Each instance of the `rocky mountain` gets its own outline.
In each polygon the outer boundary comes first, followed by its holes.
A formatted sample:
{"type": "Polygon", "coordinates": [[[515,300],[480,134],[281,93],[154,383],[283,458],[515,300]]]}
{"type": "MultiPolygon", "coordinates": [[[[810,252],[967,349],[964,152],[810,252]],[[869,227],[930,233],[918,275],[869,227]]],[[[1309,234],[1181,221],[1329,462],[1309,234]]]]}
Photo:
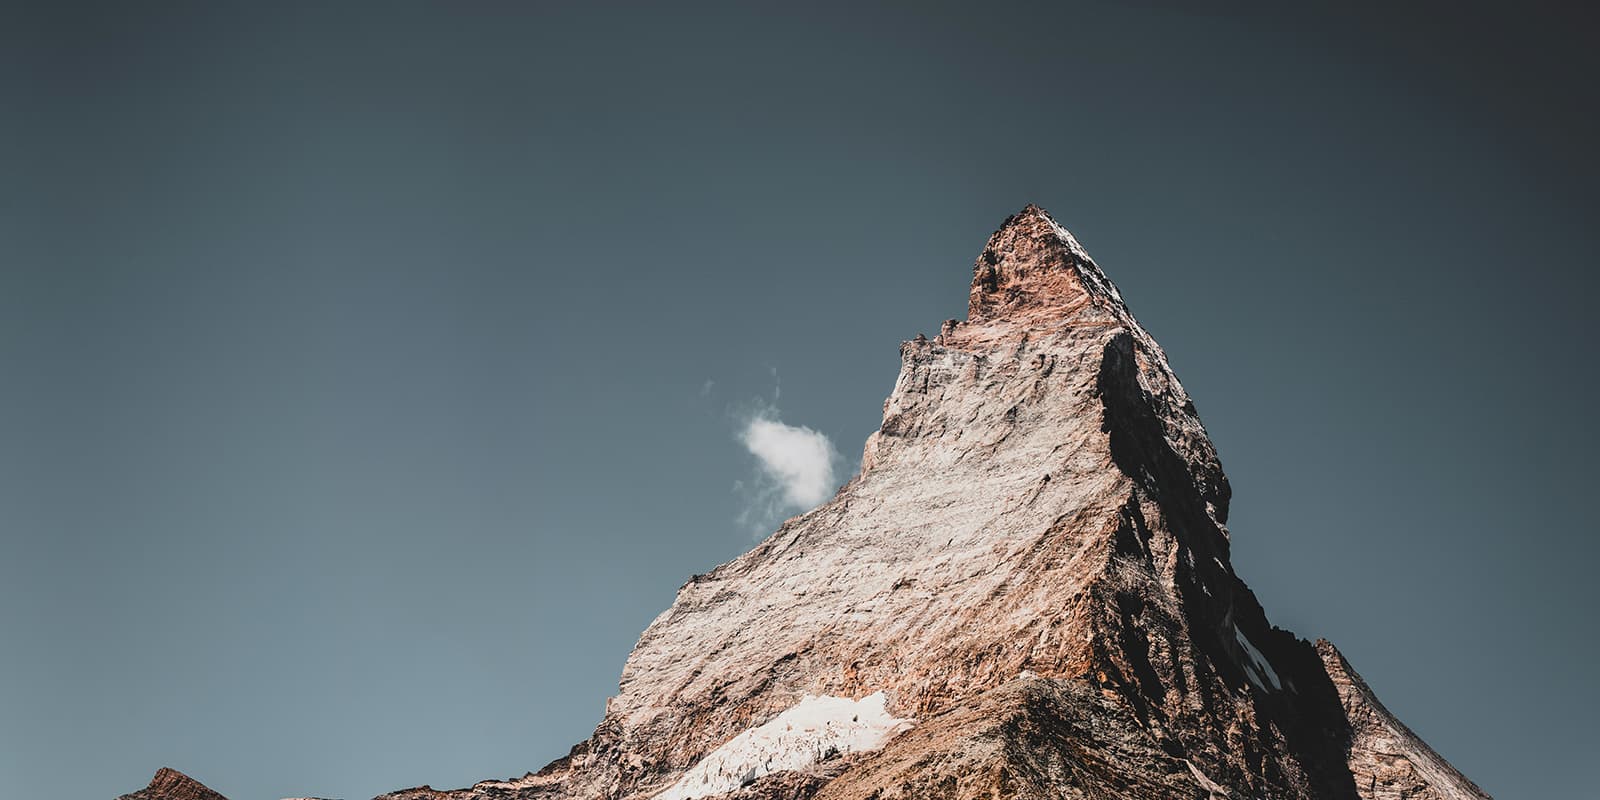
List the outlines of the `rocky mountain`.
{"type": "Polygon", "coordinates": [[[537,773],[448,792],[419,787],[382,796],[381,800],[427,800],[895,798],[1483,798],[1487,797],[1394,718],[1330,643],[1309,643],[1273,626],[1229,562],[1229,485],[1194,407],[1159,347],[1132,316],[1117,290],[1071,234],[1031,205],[993,233],[974,267],[968,318],[902,345],[902,370],[857,474],[830,502],[788,521],[751,552],[689,581],[640,638],[594,736],[537,773]]]}
{"type": "Polygon", "coordinates": [[[157,771],[148,786],[141,790],[121,796],[116,800],[226,800],[223,796],[184,774],[170,768],[163,767],[157,771]]]}

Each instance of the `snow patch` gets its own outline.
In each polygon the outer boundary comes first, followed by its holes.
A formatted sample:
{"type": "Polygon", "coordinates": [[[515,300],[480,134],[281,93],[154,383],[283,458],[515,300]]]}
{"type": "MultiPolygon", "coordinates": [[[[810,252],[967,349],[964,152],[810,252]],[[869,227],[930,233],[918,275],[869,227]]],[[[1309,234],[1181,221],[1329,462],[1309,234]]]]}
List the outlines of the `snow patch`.
{"type": "Polygon", "coordinates": [[[1269,680],[1274,689],[1282,690],[1282,685],[1278,675],[1265,657],[1235,625],[1234,629],[1235,637],[1246,655],[1248,663],[1243,665],[1248,678],[1260,689],[1266,690],[1265,682],[1269,680]]]}
{"type": "Polygon", "coordinates": [[[914,720],[895,718],[885,710],[885,695],[881,690],[857,701],[839,697],[807,695],[798,703],[763,725],[745,731],[706,755],[676,783],[653,800],[684,800],[731,792],[772,772],[801,769],[835,755],[877,750],[891,737],[914,724],[914,720]]]}
{"type": "Polygon", "coordinates": [[[1212,780],[1188,759],[1183,759],[1183,761],[1200,787],[1207,792],[1208,798],[1228,798],[1232,795],[1228,789],[1212,780]]]}

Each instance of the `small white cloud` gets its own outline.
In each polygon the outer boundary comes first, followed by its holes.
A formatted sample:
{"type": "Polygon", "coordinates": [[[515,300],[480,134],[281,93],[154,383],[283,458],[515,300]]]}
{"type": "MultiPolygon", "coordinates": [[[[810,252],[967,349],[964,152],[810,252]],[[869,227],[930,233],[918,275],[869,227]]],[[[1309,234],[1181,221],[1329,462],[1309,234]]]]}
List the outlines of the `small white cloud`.
{"type": "Polygon", "coordinates": [[[807,427],[788,425],[774,418],[757,417],[749,420],[739,438],[749,452],[757,457],[764,475],[782,487],[785,503],[798,508],[807,508],[825,501],[835,487],[834,478],[835,449],[826,435],[807,427]]]}
{"type": "Polygon", "coordinates": [[[746,420],[739,432],[739,441],[757,459],[759,474],[753,490],[750,505],[740,519],[759,531],[765,530],[781,516],[811,508],[827,500],[837,487],[836,470],[838,455],[832,443],[825,434],[807,427],[788,425],[779,419],[776,410],[768,408],[756,413],[746,420]]]}

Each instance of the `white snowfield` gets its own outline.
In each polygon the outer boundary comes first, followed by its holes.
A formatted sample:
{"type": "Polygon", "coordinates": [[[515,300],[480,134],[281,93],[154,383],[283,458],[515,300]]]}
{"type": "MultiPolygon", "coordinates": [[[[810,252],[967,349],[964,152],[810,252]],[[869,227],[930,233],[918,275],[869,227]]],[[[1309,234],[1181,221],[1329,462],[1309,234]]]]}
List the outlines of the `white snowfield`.
{"type": "Polygon", "coordinates": [[[685,800],[730,792],[773,772],[801,769],[835,755],[877,750],[894,735],[914,725],[913,720],[895,718],[885,710],[885,694],[880,691],[856,701],[841,697],[805,695],[801,701],[765,724],[745,731],[706,755],[675,784],[653,800],[685,800]]]}
{"type": "Polygon", "coordinates": [[[1236,640],[1241,646],[1247,657],[1248,663],[1244,664],[1247,677],[1259,688],[1266,691],[1263,678],[1271,683],[1274,689],[1282,690],[1282,684],[1278,675],[1266,658],[1236,626],[1234,630],[1236,640]]]}

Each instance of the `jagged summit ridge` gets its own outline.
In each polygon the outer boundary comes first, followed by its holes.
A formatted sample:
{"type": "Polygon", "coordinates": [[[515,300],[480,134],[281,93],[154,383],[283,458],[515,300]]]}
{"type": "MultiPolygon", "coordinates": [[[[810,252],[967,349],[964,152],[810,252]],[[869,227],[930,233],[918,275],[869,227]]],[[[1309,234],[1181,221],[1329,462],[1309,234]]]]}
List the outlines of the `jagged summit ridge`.
{"type": "Polygon", "coordinates": [[[1036,206],[1028,206],[993,234],[974,265],[968,319],[901,345],[901,370],[856,475],[831,501],[790,520],[748,553],[687,582],[636,643],[594,736],[536,774],[448,792],[422,787],[386,795],[384,800],[681,800],[1060,798],[1480,798],[1484,795],[1389,717],[1344,660],[1271,625],[1254,596],[1231,568],[1226,522],[1231,490],[1197,412],[1160,348],[1132,316],[1117,290],[1074,237],[1036,206]]]}
{"type": "Polygon", "coordinates": [[[978,259],[970,292],[968,320],[972,322],[985,321],[1017,310],[1040,306],[1062,307],[1081,296],[1104,298],[1120,305],[1120,297],[1077,239],[1039,206],[1031,204],[1005,222],[990,238],[978,259]]]}

